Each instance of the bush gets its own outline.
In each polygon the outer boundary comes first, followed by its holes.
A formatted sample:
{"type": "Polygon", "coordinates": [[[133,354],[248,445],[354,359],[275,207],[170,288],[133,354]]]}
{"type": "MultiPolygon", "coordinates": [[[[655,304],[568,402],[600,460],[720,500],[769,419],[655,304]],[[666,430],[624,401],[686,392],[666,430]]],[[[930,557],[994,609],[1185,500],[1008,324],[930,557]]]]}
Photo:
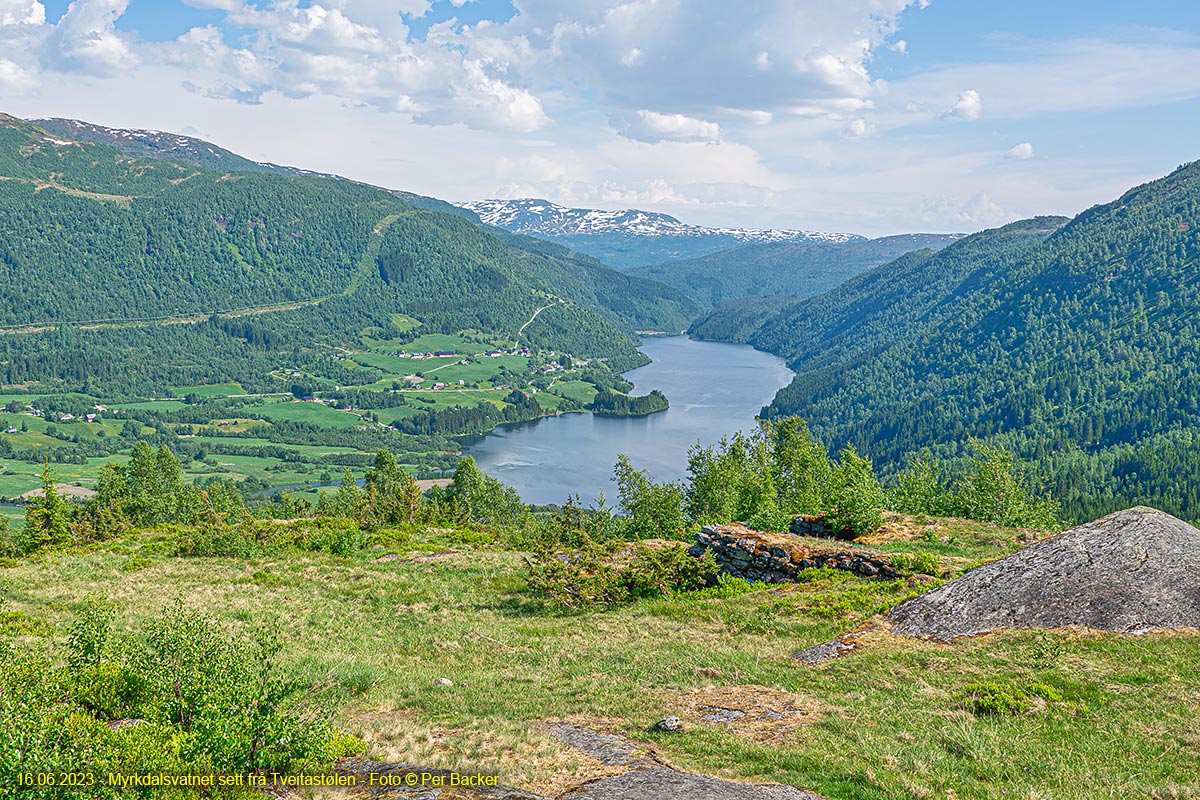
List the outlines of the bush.
{"type": "Polygon", "coordinates": [[[323,517],[295,521],[282,525],[275,521],[246,518],[234,525],[219,523],[204,523],[189,527],[168,529],[173,540],[172,554],[180,556],[245,558],[293,549],[347,556],[365,547],[367,540],[357,522],[351,519],[323,517]]]}
{"type": "Polygon", "coordinates": [[[727,599],[770,588],[770,585],[762,582],[754,582],[722,572],[717,577],[715,585],[710,585],[695,591],[691,596],[700,599],[716,598],[727,599]]]}
{"type": "Polygon", "coordinates": [[[344,519],[317,518],[312,520],[304,520],[289,524],[285,529],[282,537],[285,541],[289,539],[296,546],[303,550],[323,552],[339,556],[347,556],[363,548],[366,543],[366,538],[355,521],[344,519]]]}
{"type": "Polygon", "coordinates": [[[108,662],[85,665],[71,671],[73,699],[101,720],[140,718],[145,714],[149,696],[146,683],[138,673],[123,664],[108,662]]]}
{"type": "Polygon", "coordinates": [[[973,439],[971,445],[974,451],[969,472],[957,481],[952,498],[952,511],[960,516],[1010,527],[1021,527],[1060,531],[1063,526],[1057,502],[1048,498],[1037,499],[1030,490],[1030,483],[1023,466],[1014,455],[1000,446],[973,439]]]}
{"type": "Polygon", "coordinates": [[[941,575],[941,561],[939,557],[933,554],[925,552],[917,553],[900,553],[888,556],[888,561],[899,575],[908,575],[923,574],[936,577],[941,575]]]}
{"type": "Polygon", "coordinates": [[[961,696],[962,706],[977,716],[1016,716],[1027,713],[1031,707],[1030,695],[1019,689],[1005,684],[991,683],[975,683],[966,686],[961,696]]]}
{"type": "Polygon", "coordinates": [[[215,622],[187,609],[177,600],[150,629],[145,647],[134,653],[133,666],[146,682],[152,696],[151,721],[171,725],[190,735],[182,751],[187,758],[207,758],[217,769],[235,773],[259,770],[292,771],[327,761],[334,731],[323,721],[324,711],[312,696],[304,696],[300,686],[281,677],[278,668],[279,643],[273,632],[261,630],[248,638],[228,636],[215,622]]]}
{"type": "Polygon", "coordinates": [[[695,590],[715,582],[719,571],[711,552],[699,559],[692,557],[682,544],[654,547],[617,541],[605,543],[585,539],[581,547],[573,551],[544,547],[537,549],[527,561],[530,573],[528,581],[530,589],[556,604],[571,609],[612,607],[642,597],[695,590]]]}
{"type": "Polygon", "coordinates": [[[825,500],[827,510],[826,521],[835,531],[848,533],[855,538],[881,526],[884,520],[882,512],[885,504],[884,493],[874,474],[870,459],[860,455],[852,445],[841,452],[839,462],[833,471],[825,500]]]}

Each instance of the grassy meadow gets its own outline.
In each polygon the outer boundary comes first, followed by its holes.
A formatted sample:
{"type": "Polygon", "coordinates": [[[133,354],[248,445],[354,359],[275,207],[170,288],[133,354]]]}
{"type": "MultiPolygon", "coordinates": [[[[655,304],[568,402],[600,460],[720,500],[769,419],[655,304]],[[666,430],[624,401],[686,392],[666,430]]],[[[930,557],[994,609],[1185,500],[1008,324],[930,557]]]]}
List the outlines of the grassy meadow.
{"type": "MultiPolygon", "coordinates": [[[[337,726],[365,740],[374,758],[498,774],[502,782],[552,795],[609,769],[560,743],[547,732],[548,722],[566,720],[630,737],[675,766],[737,780],[790,783],[838,800],[921,798],[1187,798],[1200,796],[1200,636],[1180,633],[1131,637],[1079,631],[1005,632],[946,645],[891,636],[876,615],[923,588],[824,570],[809,571],[798,585],[710,590],[646,599],[607,611],[570,612],[548,605],[529,589],[524,555],[492,545],[485,534],[441,528],[374,538],[379,543],[346,558],[308,552],[239,559],[170,557],[170,533],[142,533],[83,550],[46,553],[0,568],[6,618],[45,620],[60,643],[85,596],[106,594],[117,607],[116,628],[136,631],[177,597],[237,630],[277,622],[284,633],[286,670],[300,679],[329,680],[337,697],[337,726]],[[963,695],[978,683],[997,683],[1037,695],[1028,713],[1009,717],[976,716],[964,708],[963,695]],[[804,666],[790,655],[857,626],[863,631],[858,650],[818,667],[804,666]],[[722,725],[701,719],[713,709],[744,709],[746,716],[722,725]],[[685,722],[679,733],[650,733],[653,722],[670,714],[685,722]]],[[[876,537],[887,551],[939,554],[948,578],[974,561],[1009,553],[1038,534],[963,520],[897,520],[876,537]]]]}

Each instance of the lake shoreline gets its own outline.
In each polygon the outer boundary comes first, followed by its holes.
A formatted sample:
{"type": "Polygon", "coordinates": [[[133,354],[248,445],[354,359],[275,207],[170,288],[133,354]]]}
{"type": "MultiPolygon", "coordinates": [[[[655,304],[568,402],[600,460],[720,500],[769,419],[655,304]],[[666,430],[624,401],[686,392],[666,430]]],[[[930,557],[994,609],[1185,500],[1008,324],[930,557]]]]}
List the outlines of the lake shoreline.
{"type": "Polygon", "coordinates": [[[639,347],[652,361],[623,374],[635,387],[630,394],[645,394],[657,388],[671,401],[669,409],[640,417],[611,417],[588,412],[563,414],[526,421],[500,424],[490,432],[453,437],[465,455],[473,457],[482,470],[515,487],[526,503],[561,504],[569,495],[578,494],[584,502],[617,493],[610,475],[618,453],[627,453],[636,468],[644,469],[657,480],[677,480],[685,477],[687,450],[698,440],[708,445],[736,431],[751,429],[759,412],[794,375],[781,358],[746,345],[698,341],[681,335],[645,339],[639,347]]]}

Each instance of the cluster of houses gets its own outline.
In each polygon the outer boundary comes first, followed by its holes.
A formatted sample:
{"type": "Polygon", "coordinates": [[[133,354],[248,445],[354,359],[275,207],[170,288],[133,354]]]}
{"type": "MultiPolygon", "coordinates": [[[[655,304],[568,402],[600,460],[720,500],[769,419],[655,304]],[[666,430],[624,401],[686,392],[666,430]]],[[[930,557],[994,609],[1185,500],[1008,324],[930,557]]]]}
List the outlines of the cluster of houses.
{"type": "MultiPolygon", "coordinates": [[[[52,412],[48,413],[31,405],[26,405],[22,413],[26,414],[35,418],[45,418],[51,421],[66,422],[81,421],[92,423],[99,421],[99,412],[107,411],[107,407],[103,405],[94,405],[94,412],[81,415],[65,412],[60,414],[52,412]]],[[[17,428],[10,426],[5,429],[5,434],[13,434],[18,432],[17,428]]]]}
{"type": "Polygon", "coordinates": [[[527,347],[522,347],[509,350],[503,350],[499,349],[486,352],[484,355],[493,358],[509,355],[513,355],[529,357],[533,355],[532,350],[527,347]]]}

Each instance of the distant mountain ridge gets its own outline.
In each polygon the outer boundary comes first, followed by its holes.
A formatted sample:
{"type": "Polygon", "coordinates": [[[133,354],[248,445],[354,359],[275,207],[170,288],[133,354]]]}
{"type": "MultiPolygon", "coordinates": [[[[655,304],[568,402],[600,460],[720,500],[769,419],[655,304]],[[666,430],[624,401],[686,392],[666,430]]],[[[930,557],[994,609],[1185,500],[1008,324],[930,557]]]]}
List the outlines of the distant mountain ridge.
{"type": "Polygon", "coordinates": [[[633,209],[613,211],[564,207],[542,199],[524,198],[511,200],[490,199],[459,204],[477,215],[483,223],[517,233],[553,241],[622,269],[701,256],[751,243],[788,242],[818,242],[838,244],[865,239],[857,234],[730,227],[712,228],[685,223],[669,215],[633,209]]]}
{"type": "Polygon", "coordinates": [[[865,271],[917,250],[939,250],[961,240],[966,234],[934,234],[912,233],[869,239],[857,238],[846,242],[806,241],[759,242],[691,259],[635,268],[629,273],[664,283],[686,294],[701,306],[714,307],[724,302],[750,297],[783,296],[801,298],[818,295],[865,271]]]}
{"type": "Polygon", "coordinates": [[[248,172],[263,172],[294,177],[318,177],[342,179],[336,175],[252,160],[193,136],[145,129],[123,129],[111,128],[79,120],[62,118],[46,118],[29,120],[48,133],[64,137],[65,141],[94,143],[107,145],[128,156],[139,158],[164,159],[193,165],[204,169],[248,172]]]}

